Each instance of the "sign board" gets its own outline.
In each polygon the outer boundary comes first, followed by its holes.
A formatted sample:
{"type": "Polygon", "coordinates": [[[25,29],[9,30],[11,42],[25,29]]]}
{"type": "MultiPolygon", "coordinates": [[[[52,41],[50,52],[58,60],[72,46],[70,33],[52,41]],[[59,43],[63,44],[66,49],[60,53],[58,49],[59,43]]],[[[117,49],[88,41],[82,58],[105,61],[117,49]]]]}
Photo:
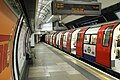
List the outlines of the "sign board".
{"type": "Polygon", "coordinates": [[[100,15],[101,13],[101,3],[95,2],[88,2],[74,1],[54,1],[51,3],[52,11],[52,15],[100,15]]]}

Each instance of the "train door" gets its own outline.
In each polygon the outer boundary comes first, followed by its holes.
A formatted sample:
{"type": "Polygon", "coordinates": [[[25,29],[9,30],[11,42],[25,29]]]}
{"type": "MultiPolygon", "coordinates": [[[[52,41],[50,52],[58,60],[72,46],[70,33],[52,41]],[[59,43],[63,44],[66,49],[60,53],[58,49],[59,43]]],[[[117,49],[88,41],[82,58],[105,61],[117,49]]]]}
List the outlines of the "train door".
{"type": "Polygon", "coordinates": [[[48,36],[48,44],[50,44],[50,33],[48,36]]]}
{"type": "Polygon", "coordinates": [[[61,32],[59,32],[56,37],[56,47],[59,48],[59,39],[61,32]]]}
{"type": "Polygon", "coordinates": [[[50,45],[52,45],[53,38],[53,34],[51,34],[50,37],[50,45]]]}
{"type": "Polygon", "coordinates": [[[47,35],[45,35],[45,41],[47,44],[47,35]]]}
{"type": "Polygon", "coordinates": [[[81,57],[83,56],[83,51],[82,53],[83,49],[84,38],[84,34],[87,29],[88,28],[82,28],[78,33],[76,43],[76,54],[81,57]]]}
{"type": "Polygon", "coordinates": [[[66,32],[62,32],[60,40],[60,49],[64,48],[63,47],[63,37],[65,33],[66,32]]]}
{"type": "Polygon", "coordinates": [[[109,68],[111,67],[111,63],[113,64],[113,62],[111,62],[111,51],[112,41],[112,36],[113,30],[116,25],[116,23],[114,24],[108,24],[104,25],[99,29],[97,41],[96,50],[96,62],[106,67],[110,67],[109,68]]]}
{"type": "Polygon", "coordinates": [[[51,33],[50,36],[50,46],[52,41],[51,35],[52,37],[52,35],[51,33]]]}
{"type": "Polygon", "coordinates": [[[63,32],[61,32],[58,39],[59,40],[59,44],[58,48],[60,48],[60,41],[62,33],[63,32]]]}
{"type": "Polygon", "coordinates": [[[54,37],[54,45],[56,48],[56,42],[57,34],[59,33],[56,33],[54,37]]]}
{"type": "Polygon", "coordinates": [[[63,36],[63,50],[67,51],[66,50],[66,49],[67,37],[69,32],[66,32],[63,36]]]}
{"type": "Polygon", "coordinates": [[[54,33],[53,38],[53,46],[57,45],[56,44],[56,37],[57,33],[54,33]]]}
{"type": "Polygon", "coordinates": [[[74,29],[73,29],[71,30],[70,30],[67,36],[67,40],[66,47],[67,52],[71,52],[71,42],[72,34],[74,31],[74,29]]]}
{"type": "Polygon", "coordinates": [[[90,28],[85,32],[84,39],[83,52],[83,57],[87,60],[91,61],[92,62],[96,62],[96,43],[98,31],[100,27],[93,27],[95,28],[90,28]]]}
{"type": "Polygon", "coordinates": [[[50,34],[50,44],[51,46],[52,38],[52,34],[50,34]]]}
{"type": "Polygon", "coordinates": [[[112,69],[117,72],[120,73],[120,24],[118,25],[117,26],[114,30],[113,34],[113,38],[111,52],[111,69],[112,69]]]}
{"type": "Polygon", "coordinates": [[[48,42],[49,40],[49,34],[47,34],[47,43],[50,43],[48,42]]]}
{"type": "Polygon", "coordinates": [[[54,47],[55,43],[55,37],[56,33],[53,34],[53,39],[52,44],[54,47]]]}
{"type": "Polygon", "coordinates": [[[51,44],[53,47],[54,43],[54,37],[55,33],[53,33],[52,36],[52,42],[51,44]]]}
{"type": "Polygon", "coordinates": [[[71,53],[76,55],[76,45],[77,35],[80,30],[81,29],[79,29],[75,30],[72,34],[71,43],[71,53]]]}

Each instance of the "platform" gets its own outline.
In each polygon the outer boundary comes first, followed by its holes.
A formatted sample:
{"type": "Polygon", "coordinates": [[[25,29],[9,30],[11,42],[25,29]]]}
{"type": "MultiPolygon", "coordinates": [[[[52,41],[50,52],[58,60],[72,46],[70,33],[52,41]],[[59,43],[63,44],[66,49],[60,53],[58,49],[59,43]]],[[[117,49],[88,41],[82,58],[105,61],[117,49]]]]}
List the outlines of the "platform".
{"type": "Polygon", "coordinates": [[[45,43],[40,43],[36,45],[34,49],[35,55],[36,59],[33,60],[33,65],[30,66],[29,69],[28,79],[26,80],[115,80],[117,79],[105,73],[104,72],[94,68],[91,66],[83,62],[72,57],[57,49],[45,43]]]}

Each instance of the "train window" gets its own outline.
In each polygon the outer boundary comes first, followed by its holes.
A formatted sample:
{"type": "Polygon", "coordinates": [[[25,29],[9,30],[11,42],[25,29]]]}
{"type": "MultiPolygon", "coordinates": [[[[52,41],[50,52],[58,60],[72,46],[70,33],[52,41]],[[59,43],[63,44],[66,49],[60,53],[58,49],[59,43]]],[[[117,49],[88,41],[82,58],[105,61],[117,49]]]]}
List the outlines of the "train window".
{"type": "Polygon", "coordinates": [[[89,43],[90,39],[90,35],[85,35],[84,39],[84,43],[89,43]]]}
{"type": "Polygon", "coordinates": [[[79,43],[80,41],[80,33],[78,33],[77,40],[79,43]]]}
{"type": "Polygon", "coordinates": [[[66,41],[66,35],[64,35],[63,40],[64,41],[66,41]]]}
{"type": "Polygon", "coordinates": [[[116,37],[118,38],[117,41],[117,47],[120,47],[120,34],[116,37]]]}
{"type": "Polygon", "coordinates": [[[80,30],[78,34],[77,35],[77,41],[80,42],[80,36],[83,30],[80,30]]]}
{"type": "Polygon", "coordinates": [[[97,35],[91,35],[91,39],[90,44],[96,44],[97,35]]]}
{"type": "Polygon", "coordinates": [[[110,30],[113,28],[111,26],[107,28],[106,29],[104,32],[103,42],[103,46],[108,46],[109,45],[110,35],[110,30]]]}
{"type": "Polygon", "coordinates": [[[71,41],[71,36],[72,35],[68,36],[68,41],[71,41]]]}

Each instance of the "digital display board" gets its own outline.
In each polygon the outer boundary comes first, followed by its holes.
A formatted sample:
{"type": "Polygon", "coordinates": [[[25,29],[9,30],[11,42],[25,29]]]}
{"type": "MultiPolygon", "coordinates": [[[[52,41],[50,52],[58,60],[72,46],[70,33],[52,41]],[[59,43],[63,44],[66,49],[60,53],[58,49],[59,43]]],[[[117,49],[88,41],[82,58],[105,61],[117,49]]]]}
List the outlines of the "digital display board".
{"type": "Polygon", "coordinates": [[[101,3],[95,2],[88,2],[74,1],[53,1],[51,6],[52,8],[52,15],[75,15],[73,14],[78,15],[100,15],[101,13],[101,3]]]}

